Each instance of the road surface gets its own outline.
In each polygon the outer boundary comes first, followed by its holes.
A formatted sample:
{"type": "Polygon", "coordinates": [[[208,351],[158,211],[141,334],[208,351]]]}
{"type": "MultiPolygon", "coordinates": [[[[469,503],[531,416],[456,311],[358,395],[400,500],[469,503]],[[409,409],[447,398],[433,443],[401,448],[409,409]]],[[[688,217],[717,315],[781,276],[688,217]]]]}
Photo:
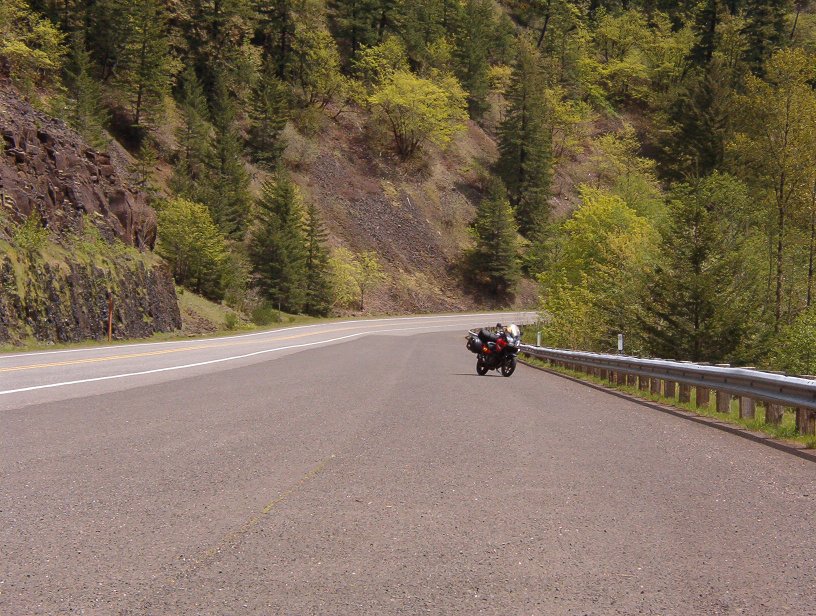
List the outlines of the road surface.
{"type": "Polygon", "coordinates": [[[493,315],[329,324],[219,340],[141,345],[0,358],[0,614],[615,614],[816,614],[816,465],[811,462],[521,365],[512,378],[477,377],[462,335],[466,327],[495,322],[493,315]]]}

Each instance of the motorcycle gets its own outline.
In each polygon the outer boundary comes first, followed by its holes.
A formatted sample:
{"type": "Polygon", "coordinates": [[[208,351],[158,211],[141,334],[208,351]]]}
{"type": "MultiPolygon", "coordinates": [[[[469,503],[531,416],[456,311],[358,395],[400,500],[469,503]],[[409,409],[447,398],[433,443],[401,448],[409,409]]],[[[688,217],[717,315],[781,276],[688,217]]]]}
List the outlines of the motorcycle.
{"type": "Polygon", "coordinates": [[[466,337],[467,341],[466,345],[469,350],[477,355],[476,373],[480,376],[484,376],[489,370],[499,370],[504,377],[510,377],[516,368],[521,336],[519,328],[515,325],[511,325],[503,329],[497,324],[497,334],[492,334],[484,329],[477,332],[471,330],[466,337]]]}

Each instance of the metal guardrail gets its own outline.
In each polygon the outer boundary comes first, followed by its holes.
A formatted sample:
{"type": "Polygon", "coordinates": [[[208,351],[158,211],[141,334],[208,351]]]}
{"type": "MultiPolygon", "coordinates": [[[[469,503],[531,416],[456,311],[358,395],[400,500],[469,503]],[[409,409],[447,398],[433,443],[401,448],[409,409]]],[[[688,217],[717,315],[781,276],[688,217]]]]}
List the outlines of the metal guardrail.
{"type": "Polygon", "coordinates": [[[766,421],[773,424],[781,421],[782,407],[793,407],[797,412],[797,427],[802,434],[813,434],[816,430],[816,380],[790,376],[746,368],[738,368],[656,359],[646,359],[624,356],[547,348],[521,344],[520,350],[525,354],[618,383],[634,384],[645,390],[674,397],[676,384],[680,384],[679,399],[684,402],[691,402],[690,388],[695,387],[697,406],[709,404],[709,392],[713,390],[717,395],[717,409],[723,411],[730,407],[731,395],[740,397],[740,415],[749,418],[754,416],[754,408],[756,401],[767,406],[766,421]]]}

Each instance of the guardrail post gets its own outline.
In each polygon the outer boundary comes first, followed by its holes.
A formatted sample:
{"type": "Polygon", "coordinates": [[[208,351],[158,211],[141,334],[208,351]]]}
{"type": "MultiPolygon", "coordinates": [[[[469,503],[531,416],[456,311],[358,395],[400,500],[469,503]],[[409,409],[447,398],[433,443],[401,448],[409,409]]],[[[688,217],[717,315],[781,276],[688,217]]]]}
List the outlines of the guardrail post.
{"type": "Polygon", "coordinates": [[[651,379],[650,390],[652,394],[661,395],[661,379],[654,377],[651,379]]]}
{"type": "Polygon", "coordinates": [[[739,417],[743,419],[753,419],[755,416],[755,401],[751,398],[740,396],[739,399],[739,417]]]}
{"type": "Polygon", "coordinates": [[[698,408],[708,408],[710,401],[710,389],[703,387],[695,387],[695,403],[698,408]]]}
{"type": "Polygon", "coordinates": [[[681,403],[690,403],[690,386],[684,383],[680,383],[679,388],[678,401],[681,403]]]}
{"type": "Polygon", "coordinates": [[[772,425],[780,425],[784,415],[784,407],[775,403],[765,402],[766,411],[765,422],[772,425]]]}
{"type": "Polygon", "coordinates": [[[664,397],[674,399],[676,394],[676,382],[668,380],[664,380],[663,383],[664,397]]]}
{"type": "Polygon", "coordinates": [[[637,387],[637,376],[633,374],[627,374],[626,377],[626,384],[633,387],[637,387]]]}
{"type": "Polygon", "coordinates": [[[799,433],[803,435],[816,435],[816,410],[801,408],[796,408],[796,428],[799,433]]]}
{"type": "Polygon", "coordinates": [[[645,391],[649,390],[650,384],[650,378],[643,376],[638,376],[638,385],[639,389],[645,391]]]}
{"type": "Polygon", "coordinates": [[[726,414],[730,412],[731,394],[718,390],[716,393],[716,408],[717,412],[726,414]]]}

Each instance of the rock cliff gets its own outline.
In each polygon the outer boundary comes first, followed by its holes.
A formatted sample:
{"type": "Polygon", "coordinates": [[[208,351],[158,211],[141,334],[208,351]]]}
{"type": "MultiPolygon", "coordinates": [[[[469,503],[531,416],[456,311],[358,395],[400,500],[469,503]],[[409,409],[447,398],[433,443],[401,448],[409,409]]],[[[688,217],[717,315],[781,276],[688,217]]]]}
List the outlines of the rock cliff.
{"type": "Polygon", "coordinates": [[[0,84],[0,134],[4,143],[0,158],[0,343],[17,342],[25,338],[57,342],[103,337],[106,333],[108,291],[114,295],[114,335],[119,338],[141,337],[182,327],[173,279],[166,265],[150,252],[156,239],[156,215],[142,194],[128,186],[124,164],[110,154],[93,149],[63,123],[35,110],[11,89],[0,84]]]}

